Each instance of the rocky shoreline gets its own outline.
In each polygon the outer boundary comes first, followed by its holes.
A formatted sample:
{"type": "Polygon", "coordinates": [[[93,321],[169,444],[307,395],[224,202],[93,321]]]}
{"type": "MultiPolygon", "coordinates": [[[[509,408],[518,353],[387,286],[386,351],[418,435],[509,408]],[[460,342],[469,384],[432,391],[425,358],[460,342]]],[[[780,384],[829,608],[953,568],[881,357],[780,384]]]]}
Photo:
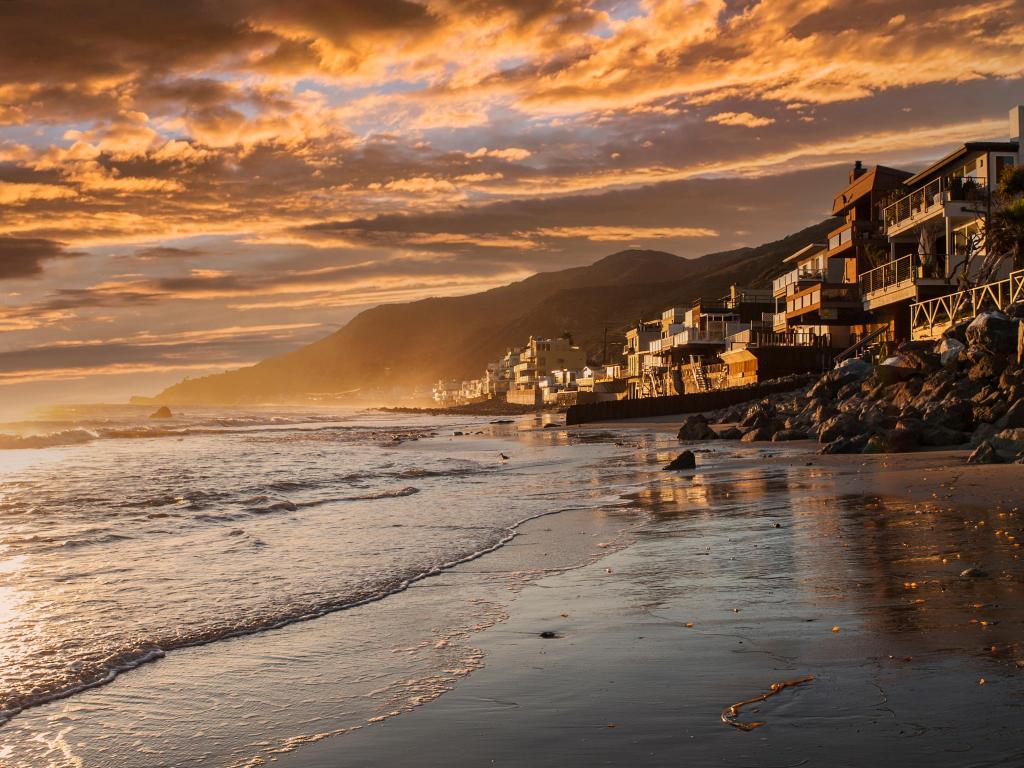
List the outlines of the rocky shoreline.
{"type": "Polygon", "coordinates": [[[983,312],[971,320],[952,327],[937,341],[914,341],[901,344],[894,355],[876,366],[859,359],[848,359],[807,387],[768,397],[745,409],[734,408],[687,416],[678,432],[679,440],[737,439],[749,442],[817,439],[822,454],[901,453],[932,448],[973,448],[968,463],[1024,462],[1024,367],[1022,363],[1022,322],[1024,305],[1016,305],[1007,312],[983,312]]]}

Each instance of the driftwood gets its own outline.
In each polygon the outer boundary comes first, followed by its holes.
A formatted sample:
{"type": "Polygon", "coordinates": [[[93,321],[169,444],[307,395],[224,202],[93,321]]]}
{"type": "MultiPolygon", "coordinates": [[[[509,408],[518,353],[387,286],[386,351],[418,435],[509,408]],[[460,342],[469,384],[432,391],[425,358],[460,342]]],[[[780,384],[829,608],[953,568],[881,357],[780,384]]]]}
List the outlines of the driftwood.
{"type": "Polygon", "coordinates": [[[778,683],[773,683],[769,692],[748,700],[742,701],[728,707],[722,712],[721,717],[722,722],[733,727],[746,731],[750,731],[767,724],[763,721],[756,721],[747,723],[736,720],[742,707],[763,701],[781,692],[784,688],[799,686],[810,682],[815,678],[810,675],[804,677],[778,683]]]}

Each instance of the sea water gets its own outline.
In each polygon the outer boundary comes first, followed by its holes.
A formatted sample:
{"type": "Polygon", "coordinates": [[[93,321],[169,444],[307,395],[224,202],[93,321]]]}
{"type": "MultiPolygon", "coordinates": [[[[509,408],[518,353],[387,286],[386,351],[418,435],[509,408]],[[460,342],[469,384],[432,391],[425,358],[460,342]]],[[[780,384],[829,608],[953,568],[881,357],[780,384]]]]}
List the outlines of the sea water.
{"type": "Polygon", "coordinates": [[[608,439],[571,440],[563,430],[543,430],[545,417],[505,420],[311,409],[189,410],[165,420],[149,419],[149,408],[81,407],[52,411],[32,421],[0,425],[0,720],[0,766],[125,765],[240,765],[324,734],[341,722],[367,722],[436,695],[480,661],[466,645],[450,641],[501,617],[501,603],[480,598],[480,584],[446,583],[439,575],[510,543],[522,521],[571,509],[622,508],[638,477],[615,458],[624,450],[608,439]],[[426,578],[437,582],[420,597],[389,602],[426,578]],[[273,693],[298,680],[307,686],[304,700],[273,693]],[[345,609],[380,602],[371,615],[345,609]],[[318,632],[291,628],[323,621],[318,632]]]}

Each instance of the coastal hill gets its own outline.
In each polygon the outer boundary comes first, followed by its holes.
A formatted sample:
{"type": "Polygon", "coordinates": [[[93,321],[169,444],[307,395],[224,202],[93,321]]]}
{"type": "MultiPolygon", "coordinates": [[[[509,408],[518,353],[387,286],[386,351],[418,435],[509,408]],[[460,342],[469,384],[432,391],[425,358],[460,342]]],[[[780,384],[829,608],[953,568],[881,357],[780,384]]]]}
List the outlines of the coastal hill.
{"type": "Polygon", "coordinates": [[[823,242],[838,220],[830,219],[775,242],[685,259],[662,251],[626,250],[605,257],[588,266],[537,274],[518,282],[476,294],[378,306],[360,313],[342,328],[320,341],[252,366],[204,377],[186,379],[153,398],[137,399],[164,404],[215,404],[277,402],[305,399],[309,395],[358,391],[361,397],[384,399],[397,388],[424,387],[441,378],[467,378],[479,375],[488,362],[499,357],[507,347],[523,343],[530,335],[553,336],[569,333],[595,363],[601,360],[606,327],[610,350],[621,344],[625,329],[640,319],[658,316],[665,307],[686,305],[694,298],[724,295],[731,283],[765,287],[780,270],[781,260],[811,242],[823,242]]]}

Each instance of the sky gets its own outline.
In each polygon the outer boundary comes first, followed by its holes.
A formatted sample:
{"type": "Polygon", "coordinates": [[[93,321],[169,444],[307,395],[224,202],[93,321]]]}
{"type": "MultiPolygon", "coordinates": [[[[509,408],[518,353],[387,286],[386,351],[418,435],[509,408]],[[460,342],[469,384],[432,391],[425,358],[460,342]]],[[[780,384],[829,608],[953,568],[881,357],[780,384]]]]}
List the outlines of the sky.
{"type": "Polygon", "coordinates": [[[475,292],[544,271],[585,264],[626,247],[656,248],[687,257],[770,241],[825,218],[853,160],[915,169],[969,139],[1007,138],[1007,111],[1024,100],[1024,0],[835,0],[193,0],[0,0],[0,405],[56,401],[123,401],[130,393],[151,394],[181,378],[244,365],[322,337],[373,304],[475,292]]]}

